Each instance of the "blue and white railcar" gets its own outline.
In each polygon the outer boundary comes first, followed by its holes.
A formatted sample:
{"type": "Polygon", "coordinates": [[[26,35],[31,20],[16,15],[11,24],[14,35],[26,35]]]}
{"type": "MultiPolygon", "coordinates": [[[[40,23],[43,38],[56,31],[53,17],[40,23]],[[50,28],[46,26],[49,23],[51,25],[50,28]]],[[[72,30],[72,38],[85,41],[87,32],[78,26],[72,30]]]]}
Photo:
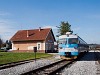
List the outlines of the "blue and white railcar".
{"type": "Polygon", "coordinates": [[[87,43],[83,40],[77,35],[75,34],[71,34],[73,33],[69,32],[67,33],[65,34],[67,35],[63,35],[59,36],[59,55],[62,56],[68,57],[77,56],[81,53],[79,52],[86,52],[88,49],[87,43]]]}

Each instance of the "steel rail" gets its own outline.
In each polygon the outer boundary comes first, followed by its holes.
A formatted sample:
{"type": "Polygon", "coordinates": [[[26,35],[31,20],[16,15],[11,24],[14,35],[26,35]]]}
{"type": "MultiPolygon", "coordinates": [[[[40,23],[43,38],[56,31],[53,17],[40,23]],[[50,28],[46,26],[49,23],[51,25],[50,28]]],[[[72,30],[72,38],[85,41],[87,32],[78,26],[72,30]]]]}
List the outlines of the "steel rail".
{"type": "MultiPolygon", "coordinates": [[[[36,60],[35,59],[28,59],[30,60],[25,60],[14,62],[5,64],[1,64],[0,66],[0,70],[12,67],[20,65],[27,63],[34,62],[36,60]]],[[[49,57],[37,58],[36,61],[37,60],[45,58],[50,58],[50,55],[49,57]]]]}
{"type": "Polygon", "coordinates": [[[60,61],[53,63],[49,65],[47,65],[43,67],[36,69],[26,73],[22,74],[23,75],[54,75],[57,71],[61,69],[65,66],[71,64],[73,61],[60,60],[60,61]]]}
{"type": "Polygon", "coordinates": [[[29,59],[31,60],[27,60],[15,62],[4,64],[0,65],[0,70],[12,67],[23,64],[27,63],[32,62],[35,60],[33,59],[29,59]]]}
{"type": "Polygon", "coordinates": [[[63,69],[65,69],[63,68],[71,65],[76,62],[80,60],[80,58],[84,56],[85,53],[83,53],[76,59],[72,60],[68,60],[64,59],[51,64],[41,67],[31,71],[21,74],[22,75],[56,75],[56,73],[58,73],[63,69]]]}

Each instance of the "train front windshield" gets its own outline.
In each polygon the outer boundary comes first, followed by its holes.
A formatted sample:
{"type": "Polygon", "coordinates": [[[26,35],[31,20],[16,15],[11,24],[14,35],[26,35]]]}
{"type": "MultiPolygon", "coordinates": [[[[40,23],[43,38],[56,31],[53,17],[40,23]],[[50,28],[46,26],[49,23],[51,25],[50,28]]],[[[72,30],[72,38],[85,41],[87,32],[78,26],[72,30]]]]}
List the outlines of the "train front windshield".
{"type": "Polygon", "coordinates": [[[68,40],[68,44],[78,44],[78,39],[76,38],[69,38],[68,40]]]}
{"type": "Polygon", "coordinates": [[[67,39],[65,38],[63,38],[59,40],[59,44],[67,44],[67,39]]]}

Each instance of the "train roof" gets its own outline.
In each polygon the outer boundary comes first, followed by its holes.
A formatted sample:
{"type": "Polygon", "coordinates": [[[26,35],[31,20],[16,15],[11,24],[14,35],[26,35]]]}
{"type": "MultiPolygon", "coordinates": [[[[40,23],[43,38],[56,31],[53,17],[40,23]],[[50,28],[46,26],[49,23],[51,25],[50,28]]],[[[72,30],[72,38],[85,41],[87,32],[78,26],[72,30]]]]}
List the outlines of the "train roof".
{"type": "Polygon", "coordinates": [[[74,34],[71,34],[67,35],[63,35],[59,36],[59,40],[61,38],[78,38],[78,35],[74,34]]]}
{"type": "Polygon", "coordinates": [[[59,36],[59,39],[64,38],[78,38],[84,42],[85,44],[86,42],[76,34],[72,34],[66,35],[68,34],[59,36]]]}

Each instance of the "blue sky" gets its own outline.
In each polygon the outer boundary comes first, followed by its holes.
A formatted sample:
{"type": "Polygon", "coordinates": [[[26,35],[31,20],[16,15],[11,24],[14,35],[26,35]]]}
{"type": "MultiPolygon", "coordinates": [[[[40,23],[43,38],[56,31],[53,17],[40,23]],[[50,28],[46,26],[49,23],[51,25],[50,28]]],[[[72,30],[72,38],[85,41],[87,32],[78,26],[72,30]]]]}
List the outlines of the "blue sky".
{"type": "Polygon", "coordinates": [[[43,28],[48,27],[52,27],[53,31],[55,35],[57,34],[57,30],[56,26],[59,26],[62,20],[63,21],[67,22],[68,21],[71,25],[71,29],[77,34],[81,37],[88,43],[96,43],[100,44],[100,25],[100,0],[0,0],[0,37],[5,40],[10,39],[18,30],[25,29],[33,29],[41,27],[43,28]]]}

